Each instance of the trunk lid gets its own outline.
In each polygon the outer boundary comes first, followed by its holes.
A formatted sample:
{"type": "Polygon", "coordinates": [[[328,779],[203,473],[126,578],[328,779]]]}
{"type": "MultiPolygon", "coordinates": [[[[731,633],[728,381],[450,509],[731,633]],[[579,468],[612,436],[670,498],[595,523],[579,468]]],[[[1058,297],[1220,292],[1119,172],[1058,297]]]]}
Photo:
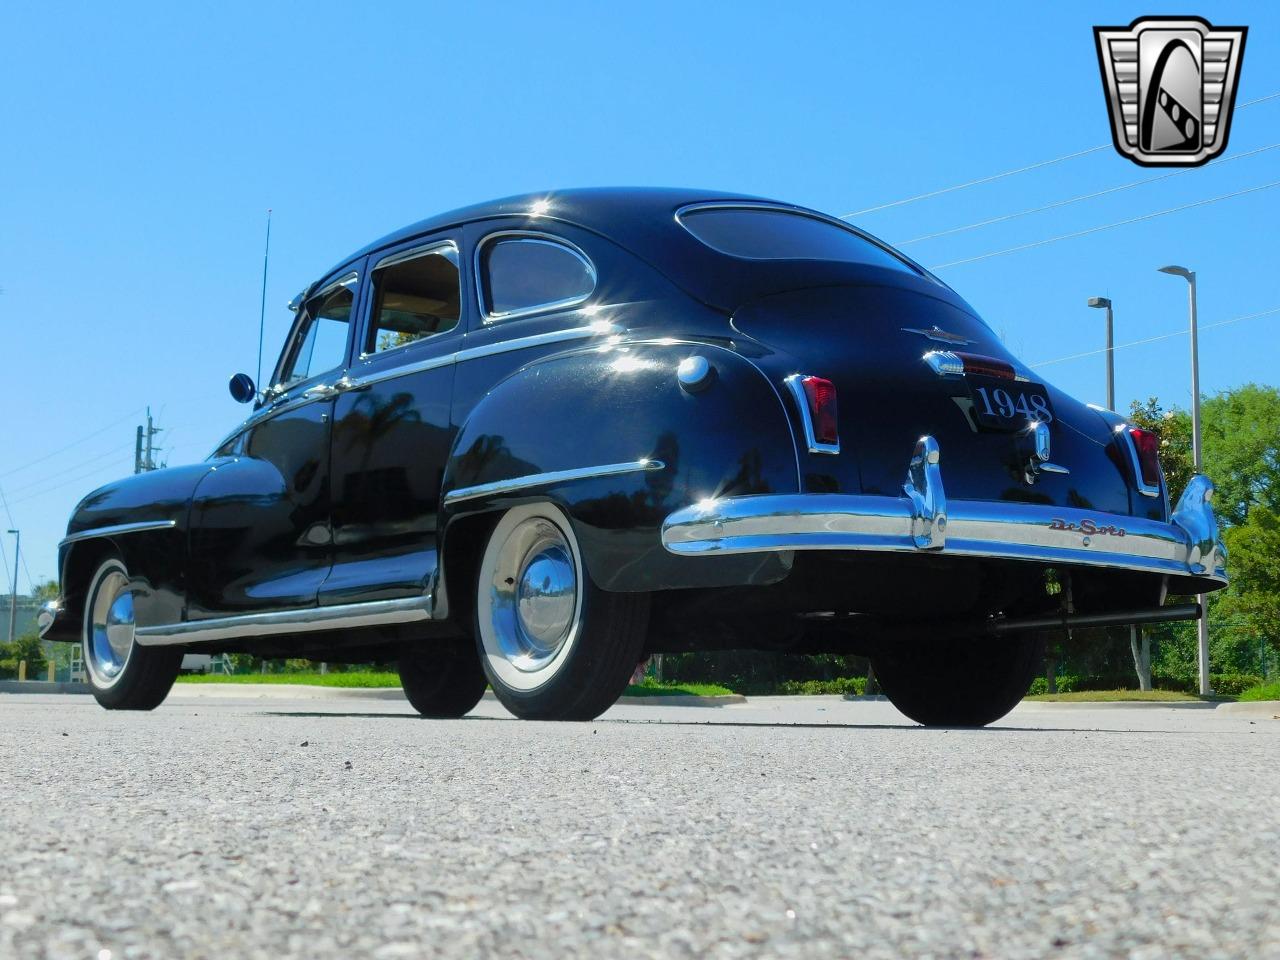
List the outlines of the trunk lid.
{"type": "Polygon", "coordinates": [[[919,436],[930,434],[939,442],[945,491],[949,498],[1027,502],[1129,514],[1132,500],[1124,463],[1112,441],[1112,432],[1097,413],[1048,384],[1009,353],[993,332],[949,295],[931,296],[912,288],[889,285],[836,286],[792,291],[761,298],[736,310],[732,326],[772,349],[768,365],[779,380],[797,372],[825,378],[836,384],[841,453],[834,455],[802,453],[806,489],[899,496],[913,447],[919,436]],[[1066,467],[1069,474],[1040,473],[1033,484],[1025,481],[1025,466],[1035,445],[1025,430],[991,430],[977,404],[996,403],[997,388],[1004,388],[1011,404],[1022,402],[1043,421],[1033,395],[1043,395],[1052,414],[1050,462],[1066,467]],[[943,376],[922,358],[932,350],[976,355],[1009,364],[1022,382],[977,375],[943,376]]]}

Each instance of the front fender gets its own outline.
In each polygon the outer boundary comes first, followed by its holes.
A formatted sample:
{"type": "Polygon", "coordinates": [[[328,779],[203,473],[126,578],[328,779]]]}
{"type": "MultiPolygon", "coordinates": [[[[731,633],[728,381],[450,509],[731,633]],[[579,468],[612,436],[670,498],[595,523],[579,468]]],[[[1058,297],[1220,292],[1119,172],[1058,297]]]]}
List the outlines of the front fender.
{"type": "Polygon", "coordinates": [[[105,552],[119,554],[130,573],[137,623],[147,625],[180,621],[185,597],[186,542],[191,496],[199,481],[217,464],[206,462],[133,475],[101,487],[83,499],[71,514],[66,538],[59,547],[59,567],[62,592],[57,613],[43,635],[50,640],[78,640],[84,595],[93,567],[105,552]]]}
{"type": "Polygon", "coordinates": [[[705,498],[799,490],[798,466],[790,424],[778,392],[749,359],[718,343],[664,341],[626,342],[538,359],[500,382],[475,406],[459,431],[445,471],[442,490],[443,549],[447,550],[450,523],[467,515],[537,500],[555,501],[571,516],[589,574],[603,590],[630,591],[777,582],[790,570],[790,555],[750,559],[718,558],[713,562],[671,556],[661,547],[660,526],[670,511],[705,498]],[[707,358],[713,371],[702,390],[684,390],[675,376],[679,362],[695,354],[707,358]]]}

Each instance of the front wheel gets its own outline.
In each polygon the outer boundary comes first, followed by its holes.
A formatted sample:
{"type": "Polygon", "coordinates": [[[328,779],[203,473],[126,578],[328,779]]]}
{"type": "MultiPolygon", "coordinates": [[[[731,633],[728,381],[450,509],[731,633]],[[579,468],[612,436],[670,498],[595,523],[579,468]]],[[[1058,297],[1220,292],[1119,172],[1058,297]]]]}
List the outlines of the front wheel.
{"type": "Polygon", "coordinates": [[[648,594],[605,592],[594,585],[586,571],[573,529],[563,512],[550,503],[536,503],[513,508],[503,515],[491,534],[480,563],[476,588],[476,634],[483,668],[497,699],[516,716],[526,719],[590,720],[609,708],[624,691],[642,652],[648,616],[648,594]]]}
{"type": "Polygon", "coordinates": [[[926,726],[979,727],[998,720],[1014,708],[1026,693],[1042,662],[1042,643],[1032,635],[916,643],[871,657],[875,675],[889,700],[906,716],[926,726]]]}
{"type": "Polygon", "coordinates": [[[180,670],[183,652],[180,647],[141,647],[136,641],[133,595],[127,570],[122,561],[113,557],[103,561],[95,571],[86,594],[82,641],[82,649],[87,678],[94,696],[100,705],[108,709],[135,710],[153,710],[166,698],[180,670]]]}

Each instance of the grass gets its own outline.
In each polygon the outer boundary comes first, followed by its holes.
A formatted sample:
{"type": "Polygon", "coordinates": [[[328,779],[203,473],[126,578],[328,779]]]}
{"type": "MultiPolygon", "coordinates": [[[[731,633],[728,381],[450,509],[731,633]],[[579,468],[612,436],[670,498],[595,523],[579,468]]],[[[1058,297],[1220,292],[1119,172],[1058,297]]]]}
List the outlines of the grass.
{"type": "MultiPolygon", "coordinates": [[[[398,674],[391,672],[352,671],[321,674],[317,672],[230,675],[220,674],[184,674],[178,678],[181,683],[224,684],[306,685],[345,688],[397,688],[401,686],[398,674]]],[[[714,696],[730,695],[734,692],[720,685],[699,683],[661,684],[647,679],[643,684],[628,686],[626,696],[662,696],[681,695],[714,696]]]]}
{"type": "Polygon", "coordinates": [[[1030,695],[1024,699],[1032,701],[1075,702],[1105,702],[1138,701],[1171,702],[1196,701],[1202,699],[1197,696],[1177,691],[1160,690],[1146,691],[1118,690],[1082,691],[1066,693],[1030,695]]]}
{"type": "Polygon", "coordinates": [[[732,695],[734,691],[716,684],[702,683],[659,683],[647,677],[641,684],[631,684],[625,691],[625,696],[638,696],[642,697],[653,696],[689,695],[708,697],[732,695]]]}
{"type": "Polygon", "coordinates": [[[1238,699],[1242,701],[1280,700],[1280,681],[1263,684],[1244,690],[1240,695],[1238,699]]]}

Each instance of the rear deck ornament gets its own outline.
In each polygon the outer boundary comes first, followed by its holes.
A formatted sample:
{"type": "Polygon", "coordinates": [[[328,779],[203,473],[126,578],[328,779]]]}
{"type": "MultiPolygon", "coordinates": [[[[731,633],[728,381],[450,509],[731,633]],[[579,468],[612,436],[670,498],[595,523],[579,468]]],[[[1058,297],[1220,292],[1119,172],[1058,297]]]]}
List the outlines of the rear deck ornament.
{"type": "Polygon", "coordinates": [[[1226,147],[1248,27],[1215,27],[1199,17],[1150,17],[1137,19],[1128,27],[1094,27],[1094,31],[1116,151],[1143,166],[1199,166],[1221,154],[1226,147]]]}

